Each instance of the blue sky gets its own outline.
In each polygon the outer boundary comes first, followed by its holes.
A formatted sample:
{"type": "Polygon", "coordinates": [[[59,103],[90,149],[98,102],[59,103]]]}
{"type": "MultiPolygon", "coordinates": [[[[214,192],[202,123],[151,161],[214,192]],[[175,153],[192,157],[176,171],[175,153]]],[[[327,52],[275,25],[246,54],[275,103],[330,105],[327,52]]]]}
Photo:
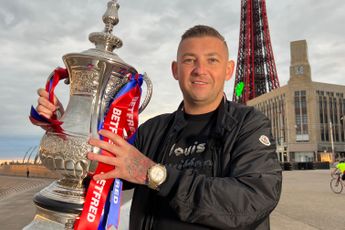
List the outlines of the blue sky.
{"type": "MultiPolygon", "coordinates": [[[[31,104],[36,104],[36,89],[44,86],[46,78],[56,66],[63,66],[62,56],[67,53],[83,51],[94,47],[88,40],[88,33],[104,30],[101,18],[106,8],[107,0],[77,0],[73,1],[63,0],[40,0],[34,1],[12,0],[2,2],[0,10],[0,67],[1,71],[0,98],[1,109],[0,126],[0,159],[22,157],[29,148],[38,144],[43,133],[41,129],[30,124],[28,117],[31,104]]],[[[194,0],[155,1],[151,0],[120,1],[121,6],[119,12],[120,22],[113,32],[123,40],[124,46],[115,52],[128,63],[135,67],[140,72],[147,72],[153,82],[154,92],[151,103],[141,116],[141,121],[158,114],[173,111],[182,99],[177,83],[172,77],[170,70],[170,62],[175,59],[177,46],[182,33],[191,26],[198,24],[205,24],[215,27],[226,37],[230,51],[230,58],[236,60],[238,43],[240,19],[240,0],[218,0],[214,1],[194,0]]],[[[345,85],[345,31],[342,24],[345,20],[345,2],[334,0],[323,1],[307,0],[294,1],[276,0],[266,0],[271,38],[280,84],[285,85],[289,78],[290,52],[290,41],[306,39],[308,43],[309,57],[314,81],[345,85]]],[[[66,106],[68,101],[68,86],[61,84],[56,92],[66,106]]],[[[233,87],[233,79],[226,84],[226,94],[231,98],[233,87]]]]}
{"type": "Polygon", "coordinates": [[[39,145],[39,141],[40,141],[39,137],[35,136],[29,136],[21,137],[19,136],[9,137],[3,136],[0,141],[1,151],[0,160],[3,159],[23,159],[24,156],[27,151],[30,155],[31,151],[33,151],[32,156],[29,158],[33,161],[37,148],[33,149],[34,147],[39,145]]]}

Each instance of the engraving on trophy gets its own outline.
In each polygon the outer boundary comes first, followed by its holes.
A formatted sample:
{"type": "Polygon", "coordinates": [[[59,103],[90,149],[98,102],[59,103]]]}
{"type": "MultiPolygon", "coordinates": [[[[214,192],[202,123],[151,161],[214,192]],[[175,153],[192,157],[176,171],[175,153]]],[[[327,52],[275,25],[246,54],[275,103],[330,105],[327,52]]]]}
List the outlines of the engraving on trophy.
{"type": "Polygon", "coordinates": [[[77,179],[82,179],[86,176],[88,169],[89,165],[86,159],[86,153],[91,150],[91,146],[87,142],[87,137],[81,137],[68,135],[64,135],[51,133],[46,133],[48,134],[44,135],[41,141],[39,151],[41,160],[44,165],[51,170],[56,171],[63,176],[73,177],[77,179]]]}
{"type": "MultiPolygon", "coordinates": [[[[119,74],[115,73],[114,72],[112,76],[109,80],[103,96],[103,102],[105,107],[108,108],[112,99],[113,99],[117,92],[122,88],[124,84],[126,84],[129,80],[128,78],[123,76],[119,76],[119,74]]],[[[105,114],[107,111],[108,110],[105,110],[105,114]]]]}
{"type": "Polygon", "coordinates": [[[82,68],[78,69],[73,69],[71,75],[70,80],[71,88],[70,86],[70,91],[71,95],[78,94],[95,95],[97,91],[99,79],[99,72],[95,70],[81,69],[82,68]]]}

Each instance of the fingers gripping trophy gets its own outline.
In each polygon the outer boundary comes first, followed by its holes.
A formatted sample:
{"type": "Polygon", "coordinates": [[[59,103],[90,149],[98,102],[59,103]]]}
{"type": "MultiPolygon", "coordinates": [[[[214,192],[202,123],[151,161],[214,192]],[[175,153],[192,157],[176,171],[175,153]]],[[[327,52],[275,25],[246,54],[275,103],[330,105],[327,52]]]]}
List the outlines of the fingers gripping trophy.
{"type": "Polygon", "coordinates": [[[103,17],[105,28],[103,32],[97,32],[89,34],[89,40],[94,43],[96,47],[79,53],[70,53],[62,56],[66,69],[57,67],[49,77],[46,84],[46,90],[49,94],[49,99],[52,103],[54,99],[54,88],[61,79],[70,86],[70,97],[66,110],[61,117],[56,113],[49,119],[38,114],[34,108],[31,109],[30,119],[35,125],[39,125],[47,131],[41,140],[39,151],[40,158],[45,167],[60,174],[61,178],[42,190],[34,196],[34,202],[37,210],[33,221],[23,229],[74,229],[80,218],[82,212],[84,213],[89,194],[94,195],[91,199],[91,212],[84,214],[89,221],[100,222],[104,217],[96,218],[96,214],[102,213],[106,200],[98,200],[97,204],[94,199],[101,197],[101,187],[104,194],[106,186],[109,190],[120,182],[109,180],[93,185],[87,183],[89,175],[98,170],[107,170],[108,166],[89,161],[86,156],[88,151],[108,154],[88,144],[88,140],[90,136],[103,139],[98,133],[98,129],[107,129],[116,133],[129,141],[133,141],[138,123],[137,115],[147,106],[152,94],[152,85],[150,79],[145,75],[139,74],[134,68],[123,61],[113,50],[122,46],[122,41],[112,33],[113,27],[119,22],[118,15],[119,4],[115,0],[108,2],[108,7],[103,17]],[[140,98],[142,81],[146,83],[146,96],[140,106],[140,98]]]}

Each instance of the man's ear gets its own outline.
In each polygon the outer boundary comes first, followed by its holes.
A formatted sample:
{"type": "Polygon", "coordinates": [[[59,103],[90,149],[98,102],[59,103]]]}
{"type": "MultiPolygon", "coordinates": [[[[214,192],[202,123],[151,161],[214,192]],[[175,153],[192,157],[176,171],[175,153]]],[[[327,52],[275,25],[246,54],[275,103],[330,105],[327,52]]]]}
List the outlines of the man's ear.
{"type": "Polygon", "coordinates": [[[178,77],[177,70],[178,72],[177,62],[175,61],[173,61],[171,65],[171,68],[173,76],[175,80],[178,80],[178,78],[177,75],[178,77]]]}
{"type": "Polygon", "coordinates": [[[235,67],[235,62],[233,60],[229,60],[227,64],[226,73],[226,81],[230,80],[233,74],[235,67]]]}

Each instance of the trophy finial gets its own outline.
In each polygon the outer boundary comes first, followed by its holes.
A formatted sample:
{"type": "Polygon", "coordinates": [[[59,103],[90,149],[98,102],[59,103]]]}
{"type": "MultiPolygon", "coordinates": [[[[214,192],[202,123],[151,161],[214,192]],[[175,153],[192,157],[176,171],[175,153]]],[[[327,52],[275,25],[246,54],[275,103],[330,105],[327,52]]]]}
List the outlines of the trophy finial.
{"type": "Polygon", "coordinates": [[[112,34],[113,28],[117,23],[118,25],[119,19],[118,14],[119,4],[117,0],[110,0],[107,5],[107,9],[102,18],[104,23],[105,23],[105,27],[103,32],[95,32],[90,34],[88,39],[96,45],[96,49],[112,52],[115,48],[119,48],[122,47],[122,42],[119,38],[112,34]]]}
{"type": "Polygon", "coordinates": [[[109,2],[108,3],[107,5],[108,7],[102,18],[104,23],[105,23],[105,27],[104,32],[109,33],[111,33],[113,29],[114,26],[118,24],[119,21],[118,14],[119,5],[117,0],[113,0],[109,2]]]}

